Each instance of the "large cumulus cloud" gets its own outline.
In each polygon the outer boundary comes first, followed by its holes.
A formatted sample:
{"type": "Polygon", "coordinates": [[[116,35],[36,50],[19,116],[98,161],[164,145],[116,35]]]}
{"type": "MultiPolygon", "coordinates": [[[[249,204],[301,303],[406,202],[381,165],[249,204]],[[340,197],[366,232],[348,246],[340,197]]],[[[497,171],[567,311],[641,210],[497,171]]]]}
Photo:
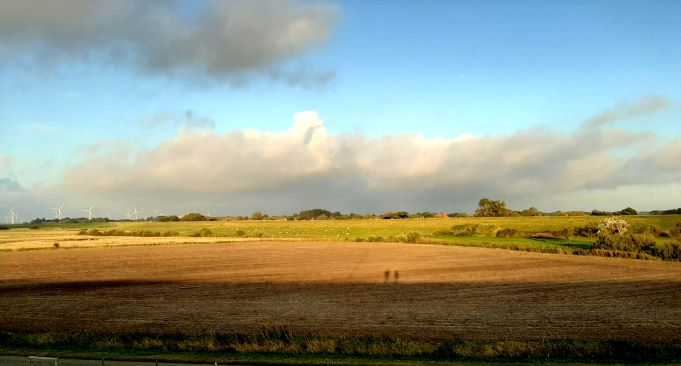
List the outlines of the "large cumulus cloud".
{"type": "Polygon", "coordinates": [[[180,76],[188,80],[202,82],[228,79],[242,83],[244,72],[256,72],[288,83],[305,85],[325,82],[334,76],[332,72],[311,73],[299,68],[293,70],[277,67],[279,63],[325,42],[334,26],[339,14],[338,8],[327,3],[292,0],[256,0],[252,1],[208,0],[197,17],[192,17],[188,11],[181,11],[176,2],[168,0],[49,0],[22,0],[18,1],[0,1],[0,64],[16,57],[28,55],[49,64],[97,57],[118,64],[130,64],[151,75],[180,76]]]}
{"type": "MultiPolygon", "coordinates": [[[[295,114],[293,126],[284,131],[274,132],[245,129],[220,134],[207,130],[182,130],[178,136],[151,149],[134,151],[124,148],[117,152],[95,155],[67,173],[65,182],[71,191],[123,200],[145,200],[170,203],[188,199],[197,203],[218,202],[233,213],[262,209],[278,213],[319,206],[350,211],[378,211],[390,209],[422,209],[441,210],[470,209],[481,196],[501,197],[515,204],[546,206],[564,202],[565,196],[586,197],[588,192],[600,192],[635,186],[652,188],[656,185],[673,185],[681,181],[681,153],[679,141],[658,145],[656,135],[644,132],[631,132],[613,127],[596,128],[589,123],[570,133],[562,133],[544,128],[535,128],[506,135],[472,136],[468,135],[448,138],[427,138],[417,134],[389,135],[373,138],[358,134],[331,134],[317,113],[308,111],[295,114]]],[[[583,200],[560,208],[579,207],[591,210],[590,202],[583,200]]],[[[613,205],[628,205],[627,197],[622,197],[622,202],[613,205]]]]}

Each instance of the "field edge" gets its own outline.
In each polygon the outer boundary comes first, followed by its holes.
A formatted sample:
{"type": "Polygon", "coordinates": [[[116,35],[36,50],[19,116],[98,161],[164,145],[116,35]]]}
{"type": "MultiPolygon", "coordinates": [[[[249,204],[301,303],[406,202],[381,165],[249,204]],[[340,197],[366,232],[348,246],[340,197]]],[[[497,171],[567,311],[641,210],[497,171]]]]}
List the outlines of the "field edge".
{"type": "Polygon", "coordinates": [[[102,359],[126,361],[199,362],[236,364],[289,365],[355,364],[380,365],[414,365],[437,364],[444,362],[460,362],[468,364],[479,362],[526,362],[589,363],[599,362],[614,363],[621,362],[662,363],[681,362],[681,344],[673,342],[646,342],[615,340],[597,340],[487,341],[454,340],[444,341],[424,341],[385,337],[330,337],[310,335],[297,336],[284,329],[265,329],[258,334],[159,335],[150,333],[112,334],[41,332],[16,332],[0,331],[0,355],[24,356],[33,355],[48,355],[53,357],[87,359],[102,359]]]}

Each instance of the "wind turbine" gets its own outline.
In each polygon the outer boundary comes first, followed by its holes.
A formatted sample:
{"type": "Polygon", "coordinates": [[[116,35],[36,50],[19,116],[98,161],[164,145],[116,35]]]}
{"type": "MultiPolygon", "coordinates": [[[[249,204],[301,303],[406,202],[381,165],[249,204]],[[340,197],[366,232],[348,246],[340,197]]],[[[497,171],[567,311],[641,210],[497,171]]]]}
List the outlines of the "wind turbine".
{"type": "Polygon", "coordinates": [[[17,212],[15,208],[13,208],[9,210],[10,225],[11,223],[12,225],[16,224],[16,221],[18,216],[17,212]]]}
{"type": "Polygon", "coordinates": [[[51,209],[55,210],[55,217],[59,220],[61,220],[63,218],[63,214],[62,210],[64,206],[65,205],[62,205],[57,208],[53,208],[51,209]]]}
{"type": "Polygon", "coordinates": [[[93,206],[91,205],[88,209],[82,210],[88,213],[88,220],[92,220],[93,215],[92,214],[92,210],[93,206]]]}
{"type": "Polygon", "coordinates": [[[134,220],[137,221],[138,219],[138,214],[140,213],[135,206],[134,209],[131,213],[134,217],[134,220]]]}

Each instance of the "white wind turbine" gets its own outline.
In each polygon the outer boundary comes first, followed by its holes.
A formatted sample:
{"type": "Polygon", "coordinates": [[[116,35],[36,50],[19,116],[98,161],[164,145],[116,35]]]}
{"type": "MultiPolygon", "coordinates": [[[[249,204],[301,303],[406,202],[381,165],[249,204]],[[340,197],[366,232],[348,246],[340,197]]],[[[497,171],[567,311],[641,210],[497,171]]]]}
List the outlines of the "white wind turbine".
{"type": "Polygon", "coordinates": [[[9,210],[9,220],[12,225],[16,224],[16,219],[17,221],[18,214],[15,208],[13,208],[9,210]]]}
{"type": "Polygon", "coordinates": [[[93,216],[92,211],[93,206],[92,205],[87,209],[82,210],[88,213],[88,220],[92,220],[93,216]]]}
{"type": "Polygon", "coordinates": [[[55,215],[56,219],[61,220],[63,217],[63,213],[62,208],[63,210],[64,205],[62,205],[57,208],[53,208],[51,209],[55,210],[55,215]]]}
{"type": "Polygon", "coordinates": [[[134,220],[137,221],[139,219],[138,215],[140,212],[140,210],[139,212],[135,206],[134,209],[131,213],[132,216],[134,216],[134,220]]]}

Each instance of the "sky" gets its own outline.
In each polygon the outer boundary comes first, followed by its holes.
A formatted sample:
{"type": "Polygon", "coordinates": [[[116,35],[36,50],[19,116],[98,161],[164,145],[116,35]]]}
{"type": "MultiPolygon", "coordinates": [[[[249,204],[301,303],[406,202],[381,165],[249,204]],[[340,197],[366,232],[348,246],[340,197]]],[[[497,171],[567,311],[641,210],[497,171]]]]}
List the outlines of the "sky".
{"type": "Polygon", "coordinates": [[[499,199],[518,210],[533,206],[543,210],[617,210],[629,206],[642,210],[681,208],[681,1],[492,1],[314,1],[292,0],[210,1],[0,0],[0,222],[13,207],[23,219],[54,216],[53,208],[64,204],[64,215],[79,218],[90,205],[96,216],[121,217],[135,207],[148,216],[156,209],[179,214],[194,211],[216,215],[246,215],[258,210],[275,216],[318,207],[341,212],[380,213],[387,211],[473,211],[480,197],[499,199]]]}

